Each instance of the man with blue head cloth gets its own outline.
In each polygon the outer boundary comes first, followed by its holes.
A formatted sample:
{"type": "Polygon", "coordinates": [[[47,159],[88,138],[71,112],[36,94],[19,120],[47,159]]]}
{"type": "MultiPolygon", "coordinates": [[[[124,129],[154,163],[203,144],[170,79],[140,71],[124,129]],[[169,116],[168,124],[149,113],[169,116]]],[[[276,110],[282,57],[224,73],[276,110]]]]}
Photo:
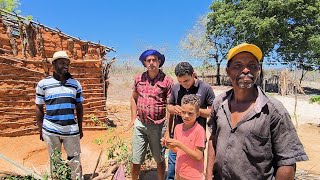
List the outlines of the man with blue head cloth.
{"type": "Polygon", "coordinates": [[[166,130],[166,107],[171,91],[173,84],[173,80],[159,69],[165,63],[165,56],[155,50],[149,49],[142,53],[139,59],[147,70],[143,73],[136,76],[134,82],[132,96],[130,101],[131,103],[131,120],[125,131],[129,130],[133,125],[133,138],[132,149],[133,153],[132,158],[132,166],[131,171],[133,180],[138,179],[141,165],[144,161],[148,145],[149,145],[152,155],[157,164],[157,175],[159,180],[163,180],[164,178],[165,171],[164,150],[160,144],[160,140],[163,136],[166,130]]]}

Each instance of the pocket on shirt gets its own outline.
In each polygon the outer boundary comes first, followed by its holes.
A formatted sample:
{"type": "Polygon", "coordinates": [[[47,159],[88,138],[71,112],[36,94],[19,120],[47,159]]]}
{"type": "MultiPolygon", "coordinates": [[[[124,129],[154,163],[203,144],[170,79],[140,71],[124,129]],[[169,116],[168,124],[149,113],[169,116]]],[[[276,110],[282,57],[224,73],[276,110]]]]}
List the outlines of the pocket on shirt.
{"type": "Polygon", "coordinates": [[[156,90],[156,94],[159,95],[163,96],[164,94],[165,92],[166,94],[166,89],[167,89],[166,85],[162,83],[157,83],[156,86],[157,86],[156,90]]]}
{"type": "Polygon", "coordinates": [[[263,161],[272,159],[272,154],[270,144],[271,144],[270,140],[271,141],[269,137],[263,137],[253,133],[254,132],[250,132],[245,139],[243,149],[248,158],[248,161],[252,164],[262,163],[263,161]]]}
{"type": "Polygon", "coordinates": [[[145,82],[139,82],[137,86],[137,90],[138,94],[140,92],[146,92],[147,90],[147,83],[145,82]]]}

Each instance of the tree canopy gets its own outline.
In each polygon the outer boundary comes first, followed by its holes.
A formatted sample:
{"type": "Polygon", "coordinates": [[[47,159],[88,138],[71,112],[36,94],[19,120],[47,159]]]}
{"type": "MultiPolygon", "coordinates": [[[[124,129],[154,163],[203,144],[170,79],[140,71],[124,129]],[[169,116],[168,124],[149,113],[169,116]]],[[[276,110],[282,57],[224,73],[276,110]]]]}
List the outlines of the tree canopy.
{"type": "Polygon", "coordinates": [[[232,40],[224,43],[230,43],[234,46],[243,42],[253,43],[261,48],[265,57],[270,57],[270,55],[276,55],[277,61],[286,62],[290,62],[294,61],[300,63],[300,65],[308,63],[315,64],[319,64],[320,44],[320,0],[261,0],[215,0],[211,6],[211,11],[208,15],[207,34],[214,38],[223,36],[232,40]]]}
{"type": "Polygon", "coordinates": [[[17,9],[20,4],[19,0],[0,0],[0,9],[3,9],[9,12],[12,12],[17,9]]]}

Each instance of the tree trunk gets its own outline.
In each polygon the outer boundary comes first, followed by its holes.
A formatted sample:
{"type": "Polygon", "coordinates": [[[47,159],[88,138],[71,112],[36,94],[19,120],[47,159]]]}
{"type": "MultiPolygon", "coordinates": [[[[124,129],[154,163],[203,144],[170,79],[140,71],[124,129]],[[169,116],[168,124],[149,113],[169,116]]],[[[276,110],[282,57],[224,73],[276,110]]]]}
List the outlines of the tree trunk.
{"type": "Polygon", "coordinates": [[[216,80],[216,84],[220,86],[221,85],[220,76],[220,66],[221,64],[218,59],[216,59],[217,69],[216,80]]]}
{"type": "Polygon", "coordinates": [[[301,77],[300,76],[299,85],[301,86],[302,81],[304,77],[308,71],[306,69],[305,73],[303,68],[302,70],[301,77]]]}
{"type": "Polygon", "coordinates": [[[257,85],[261,87],[263,86],[264,76],[263,69],[262,68],[262,64],[260,65],[261,71],[259,78],[257,82],[257,85]]]}

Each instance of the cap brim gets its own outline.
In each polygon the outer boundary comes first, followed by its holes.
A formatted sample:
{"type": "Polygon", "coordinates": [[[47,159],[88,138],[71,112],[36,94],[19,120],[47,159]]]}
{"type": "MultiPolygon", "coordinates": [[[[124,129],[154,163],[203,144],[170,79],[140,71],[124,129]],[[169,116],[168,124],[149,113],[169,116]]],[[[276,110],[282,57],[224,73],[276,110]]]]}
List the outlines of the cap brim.
{"type": "Polygon", "coordinates": [[[66,59],[70,61],[71,63],[71,59],[68,57],[63,56],[59,56],[54,58],[49,58],[49,62],[52,64],[55,60],[60,59],[66,59]]]}

